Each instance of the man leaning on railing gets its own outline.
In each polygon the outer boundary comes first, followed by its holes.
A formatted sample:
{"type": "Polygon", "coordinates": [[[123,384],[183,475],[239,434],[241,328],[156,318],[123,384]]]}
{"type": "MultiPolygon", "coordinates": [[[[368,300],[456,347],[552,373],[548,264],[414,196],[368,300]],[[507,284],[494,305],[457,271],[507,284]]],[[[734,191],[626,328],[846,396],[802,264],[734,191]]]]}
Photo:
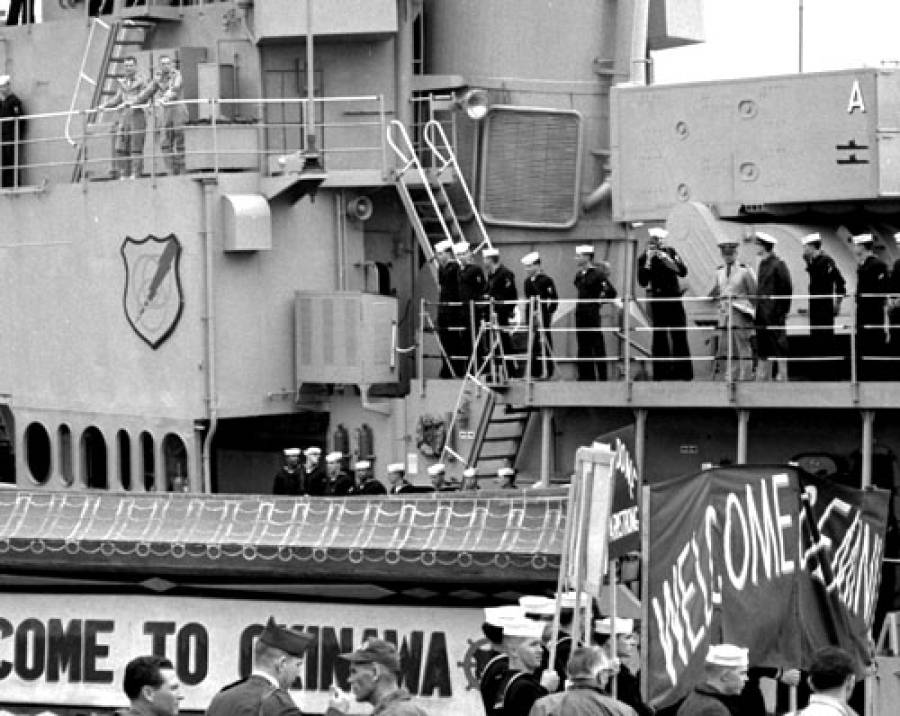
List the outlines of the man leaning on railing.
{"type": "Polygon", "coordinates": [[[146,127],[145,104],[153,93],[156,85],[148,81],[138,69],[136,57],[128,55],[123,62],[123,76],[117,79],[117,92],[112,98],[97,107],[101,111],[112,108],[120,108],[115,143],[119,177],[123,179],[128,176],[133,180],[143,172],[143,155],[146,127]]]}
{"type": "Polygon", "coordinates": [[[164,55],[159,58],[159,68],[153,80],[151,95],[154,101],[156,122],[160,135],[160,148],[170,175],[179,175],[184,169],[184,127],[188,120],[188,111],[182,100],[183,81],[181,72],[174,67],[171,57],[164,55]]]}
{"type": "Polygon", "coordinates": [[[23,118],[24,112],[20,99],[11,90],[11,79],[9,75],[0,75],[0,188],[14,188],[20,185],[19,169],[21,165],[20,142],[24,134],[25,122],[23,118]]]}

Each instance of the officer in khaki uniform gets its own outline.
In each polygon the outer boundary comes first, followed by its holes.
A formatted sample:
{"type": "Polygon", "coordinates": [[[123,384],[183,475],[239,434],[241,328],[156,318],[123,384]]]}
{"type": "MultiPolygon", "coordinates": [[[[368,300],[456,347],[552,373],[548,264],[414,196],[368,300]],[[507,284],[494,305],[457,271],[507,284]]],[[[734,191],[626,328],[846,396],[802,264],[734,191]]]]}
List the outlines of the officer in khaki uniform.
{"type": "Polygon", "coordinates": [[[757,294],[757,280],[753,269],[746,264],[737,260],[739,241],[728,237],[724,237],[717,242],[724,261],[716,270],[715,282],[709,296],[718,301],[718,326],[715,359],[714,380],[749,380],[753,372],[753,350],[751,341],[755,316],[755,309],[752,300],[757,294]],[[728,364],[729,338],[731,343],[731,365],[728,364]]]}
{"type": "Polygon", "coordinates": [[[214,697],[207,710],[207,716],[302,716],[302,712],[287,691],[300,674],[305,653],[316,639],[312,634],[281,627],[270,617],[264,630],[254,646],[254,668],[249,677],[225,687],[214,697]]]}

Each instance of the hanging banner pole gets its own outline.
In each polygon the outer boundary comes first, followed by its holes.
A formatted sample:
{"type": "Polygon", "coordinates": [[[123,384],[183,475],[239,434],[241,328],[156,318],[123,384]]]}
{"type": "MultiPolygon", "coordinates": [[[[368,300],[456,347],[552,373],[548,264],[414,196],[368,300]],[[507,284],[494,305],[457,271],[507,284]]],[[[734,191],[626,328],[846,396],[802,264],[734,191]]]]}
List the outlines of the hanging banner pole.
{"type": "Polygon", "coordinates": [[[649,621],[650,617],[649,602],[649,551],[650,541],[649,526],[650,492],[649,486],[642,486],[641,491],[641,515],[640,524],[641,536],[640,567],[641,619],[640,642],[640,654],[641,676],[640,682],[641,698],[644,703],[649,703],[649,621]]]}

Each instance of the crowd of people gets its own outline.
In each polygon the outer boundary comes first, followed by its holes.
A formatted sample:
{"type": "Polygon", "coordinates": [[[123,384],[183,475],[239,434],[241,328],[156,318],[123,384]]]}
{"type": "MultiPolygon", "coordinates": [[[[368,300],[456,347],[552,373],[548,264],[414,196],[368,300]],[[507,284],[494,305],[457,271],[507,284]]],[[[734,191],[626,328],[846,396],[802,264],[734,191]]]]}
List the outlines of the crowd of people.
{"type": "MultiPolygon", "coordinates": [[[[752,235],[760,262],[754,267],[737,259],[739,240],[725,236],[718,243],[723,263],[717,267],[708,297],[718,303],[717,320],[712,346],[714,380],[787,381],[792,357],[785,327],[795,291],[790,269],[777,252],[778,239],[760,229],[752,235]]],[[[498,248],[485,248],[480,267],[468,243],[445,240],[435,246],[439,269],[440,292],[437,319],[442,359],[441,378],[461,377],[468,371],[471,356],[486,353],[483,336],[478,344],[478,327],[483,321],[498,328],[507,377],[523,377],[524,371],[516,361],[513,340],[518,293],[515,275],[501,262],[498,248]]],[[[607,261],[594,261],[594,247],[580,244],[576,249],[574,330],[578,352],[575,358],[553,356],[552,322],[560,303],[554,280],[543,271],[539,252],[531,252],[521,259],[526,275],[522,285],[526,303],[525,325],[535,309],[530,378],[552,377],[555,362],[576,362],[578,380],[612,379],[601,323],[601,307],[617,298],[607,261]]],[[[636,279],[647,292],[646,310],[652,329],[652,371],[654,380],[692,380],[694,372],[688,338],[690,329],[683,299],[688,268],[679,253],[667,243],[668,234],[663,228],[651,227],[645,248],[636,259],[636,279]]],[[[861,380],[886,377],[886,356],[900,356],[900,300],[889,296],[900,293],[900,260],[891,270],[875,253],[872,234],[854,235],[852,242],[858,266],[855,306],[856,373],[861,380]]],[[[813,233],[801,239],[808,278],[809,311],[809,340],[803,373],[811,378],[833,379],[843,349],[835,340],[835,319],[847,294],[846,282],[833,258],[823,250],[821,234],[813,233]]]]}
{"type": "MultiPolygon", "coordinates": [[[[517,605],[486,608],[483,632],[490,646],[480,660],[480,691],[487,716],[650,716],[664,712],[668,716],[765,716],[769,713],[758,680],[765,676],[792,687],[805,686],[796,716],[856,716],[849,703],[858,681],[853,657],[838,647],[825,647],[816,653],[805,676],[798,669],[750,668],[748,649],[730,644],[711,645],[706,656],[702,681],[692,685],[686,697],[657,710],[642,701],[639,668],[637,622],[629,619],[594,618],[591,643],[574,648],[573,619],[578,603],[576,592],[559,594],[559,601],[543,596],[524,596],[517,605]],[[554,631],[554,620],[558,612],[558,631],[554,631]]],[[[587,595],[582,594],[584,612],[589,614],[587,595]]]]}
{"type": "MultiPolygon", "coordinates": [[[[394,495],[414,493],[468,492],[479,490],[481,474],[474,468],[466,468],[462,473],[462,480],[458,482],[448,477],[446,466],[442,463],[435,463],[427,468],[430,485],[413,485],[407,478],[406,464],[400,462],[387,464],[384,483],[375,476],[372,459],[362,459],[354,462],[352,474],[347,469],[348,457],[338,451],[333,451],[325,455],[323,464],[321,448],[313,446],[302,450],[298,448],[288,448],[283,451],[284,463],[275,476],[272,491],[275,495],[327,497],[394,495]]],[[[496,489],[516,489],[517,470],[507,466],[498,468],[492,487],[496,489]]]]}

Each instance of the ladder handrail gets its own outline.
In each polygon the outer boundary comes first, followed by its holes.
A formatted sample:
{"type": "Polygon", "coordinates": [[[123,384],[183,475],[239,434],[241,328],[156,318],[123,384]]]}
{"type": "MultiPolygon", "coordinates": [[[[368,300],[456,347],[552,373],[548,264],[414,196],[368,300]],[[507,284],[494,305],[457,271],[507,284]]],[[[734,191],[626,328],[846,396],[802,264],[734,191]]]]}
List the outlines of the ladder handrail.
{"type": "MultiPolygon", "coordinates": [[[[415,167],[417,173],[442,230],[444,237],[452,242],[454,237],[447,224],[441,207],[435,196],[430,180],[419,159],[411,139],[403,123],[398,120],[391,120],[387,130],[387,141],[396,155],[405,162],[403,168],[396,173],[396,179],[399,184],[404,184],[403,176],[411,167],[415,167]],[[398,130],[409,153],[408,157],[393,139],[393,130],[398,130]]],[[[436,260],[432,249],[431,256],[425,257],[431,261],[436,260]]]]}
{"type": "Polygon", "coordinates": [[[82,82],[87,81],[96,87],[96,85],[100,78],[92,79],[86,76],[85,70],[89,54],[92,47],[95,31],[98,26],[110,31],[112,30],[112,26],[108,24],[98,17],[93,17],[91,23],[89,33],[82,58],[77,80],[70,105],[68,114],[65,125],[64,134],[66,139],[73,148],[77,143],[71,135],[71,126],[72,118],[76,112],[76,106],[82,82]]]}
{"type": "Polygon", "coordinates": [[[475,250],[493,247],[479,211],[458,163],[456,156],[442,125],[436,120],[433,119],[426,123],[423,132],[423,138],[429,148],[442,164],[440,171],[442,171],[448,166],[452,167],[457,181],[465,196],[468,206],[474,218],[482,241],[475,250]],[[441,143],[440,149],[433,135],[435,131],[441,143]]]}

